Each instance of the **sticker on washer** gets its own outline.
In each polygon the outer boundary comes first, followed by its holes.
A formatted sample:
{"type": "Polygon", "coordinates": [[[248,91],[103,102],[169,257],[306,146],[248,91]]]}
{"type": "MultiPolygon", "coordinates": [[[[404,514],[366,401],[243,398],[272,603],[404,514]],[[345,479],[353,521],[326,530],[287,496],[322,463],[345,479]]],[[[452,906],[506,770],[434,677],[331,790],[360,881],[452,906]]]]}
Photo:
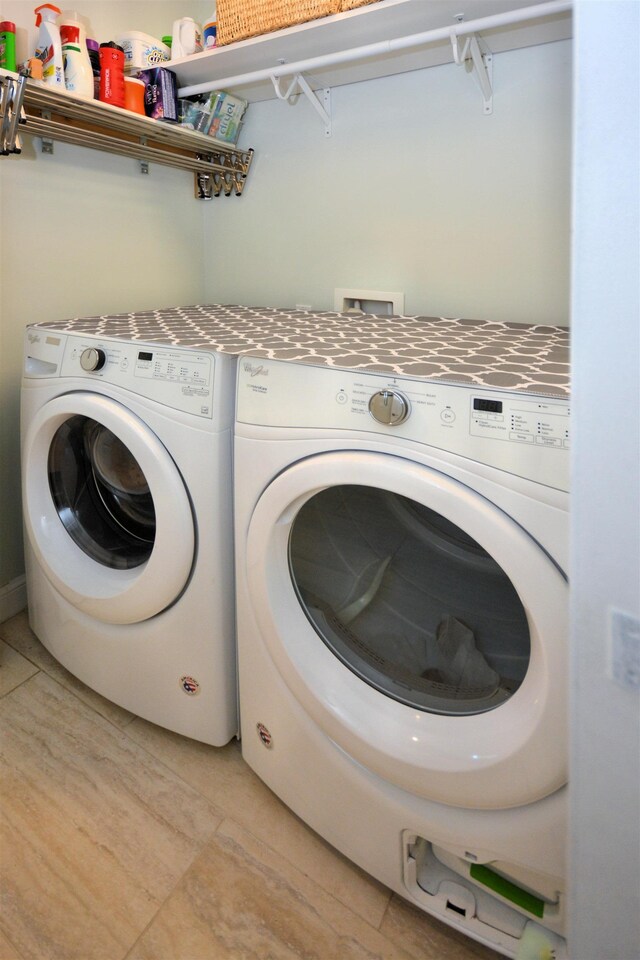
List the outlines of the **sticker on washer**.
{"type": "Polygon", "coordinates": [[[265,747],[270,748],[272,745],[272,737],[270,732],[266,726],[259,722],[256,725],[257,732],[260,739],[265,746],[265,747]]]}
{"type": "Polygon", "coordinates": [[[180,685],[184,692],[191,696],[195,696],[199,694],[200,690],[200,684],[195,678],[185,675],[180,678],[180,685]]]}

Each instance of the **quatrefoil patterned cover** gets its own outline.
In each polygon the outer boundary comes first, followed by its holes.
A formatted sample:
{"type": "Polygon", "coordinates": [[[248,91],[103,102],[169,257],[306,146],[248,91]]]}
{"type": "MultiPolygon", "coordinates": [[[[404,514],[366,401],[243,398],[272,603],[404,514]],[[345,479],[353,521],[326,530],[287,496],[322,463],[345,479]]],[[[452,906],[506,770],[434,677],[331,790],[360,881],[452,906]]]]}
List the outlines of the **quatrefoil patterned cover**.
{"type": "Polygon", "coordinates": [[[432,317],[360,315],[214,304],[188,306],[39,323],[34,326],[107,338],[119,338],[149,344],[160,344],[282,360],[343,369],[386,373],[430,380],[525,392],[530,394],[565,397],[569,396],[569,331],[564,327],[432,317]]]}

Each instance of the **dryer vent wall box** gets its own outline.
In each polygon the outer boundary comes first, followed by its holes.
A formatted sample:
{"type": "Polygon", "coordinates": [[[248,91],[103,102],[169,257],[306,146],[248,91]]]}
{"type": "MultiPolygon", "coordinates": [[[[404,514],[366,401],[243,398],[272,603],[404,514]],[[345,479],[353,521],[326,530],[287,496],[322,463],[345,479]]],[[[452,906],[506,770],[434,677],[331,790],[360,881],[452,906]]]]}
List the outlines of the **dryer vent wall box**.
{"type": "Polygon", "coordinates": [[[360,311],[371,314],[380,315],[404,315],[404,292],[393,292],[364,290],[360,288],[335,288],[334,293],[334,309],[338,312],[360,311]]]}

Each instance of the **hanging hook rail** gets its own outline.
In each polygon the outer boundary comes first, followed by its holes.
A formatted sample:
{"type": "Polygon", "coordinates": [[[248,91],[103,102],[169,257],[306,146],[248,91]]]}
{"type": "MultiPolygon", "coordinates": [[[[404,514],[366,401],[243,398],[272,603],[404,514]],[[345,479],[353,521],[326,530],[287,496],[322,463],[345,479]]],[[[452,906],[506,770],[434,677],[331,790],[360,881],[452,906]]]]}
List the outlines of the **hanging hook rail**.
{"type": "Polygon", "coordinates": [[[18,132],[18,124],[25,124],[26,118],[23,103],[26,81],[26,74],[20,73],[17,78],[7,75],[0,76],[0,111],[1,115],[0,134],[0,155],[4,156],[14,153],[20,154],[21,150],[21,141],[18,132]]]}
{"type": "Polygon", "coordinates": [[[0,153],[19,152],[21,143],[15,133],[19,121],[24,134],[41,138],[43,152],[52,153],[54,140],[136,159],[142,172],[148,172],[148,163],[156,163],[194,172],[196,178],[196,196],[205,200],[221,194],[241,196],[253,157],[253,149],[242,150],[233,145],[176,125],[167,124],[101,103],[84,100],[65,93],[28,83],[26,78],[0,71],[0,153]]]}

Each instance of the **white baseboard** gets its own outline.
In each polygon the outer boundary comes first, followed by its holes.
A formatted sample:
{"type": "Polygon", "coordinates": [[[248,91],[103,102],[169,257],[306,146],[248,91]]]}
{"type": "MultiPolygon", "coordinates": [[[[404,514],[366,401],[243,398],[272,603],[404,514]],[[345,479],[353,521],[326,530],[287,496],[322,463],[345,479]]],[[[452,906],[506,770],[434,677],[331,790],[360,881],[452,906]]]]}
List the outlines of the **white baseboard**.
{"type": "Polygon", "coordinates": [[[27,604],[26,577],[23,575],[0,587],[0,623],[14,616],[25,608],[27,604]]]}

